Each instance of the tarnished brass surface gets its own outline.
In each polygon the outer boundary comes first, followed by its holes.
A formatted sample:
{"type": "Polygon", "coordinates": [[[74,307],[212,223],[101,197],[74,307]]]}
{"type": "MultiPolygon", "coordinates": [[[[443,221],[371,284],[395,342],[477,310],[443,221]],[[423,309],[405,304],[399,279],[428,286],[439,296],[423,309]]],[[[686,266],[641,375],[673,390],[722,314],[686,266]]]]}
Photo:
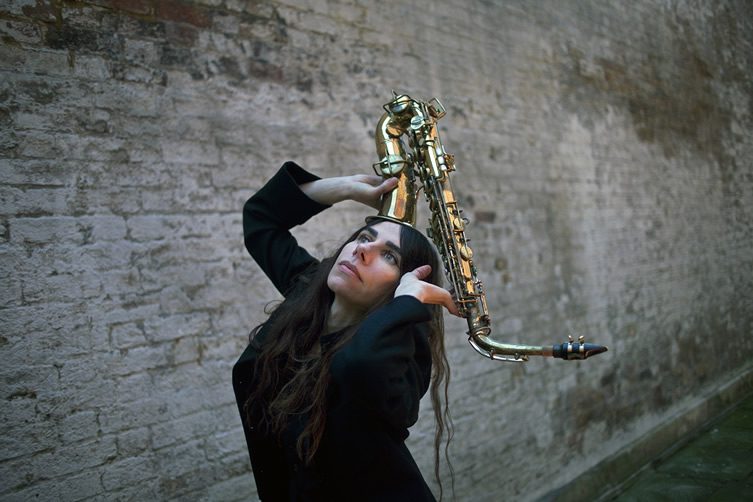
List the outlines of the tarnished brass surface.
{"type": "Polygon", "coordinates": [[[584,343],[582,336],[577,343],[570,342],[551,346],[532,346],[501,343],[490,338],[491,323],[482,282],[477,277],[477,272],[473,262],[473,251],[464,232],[468,221],[463,217],[450,181],[450,175],[455,169],[455,157],[446,152],[439,136],[436,122],[446,114],[445,109],[436,98],[426,102],[416,100],[404,94],[394,94],[393,100],[384,105],[385,112],[378,122],[375,133],[376,148],[379,161],[374,164],[375,171],[384,178],[398,177],[398,187],[383,196],[378,217],[416,227],[417,179],[420,183],[431,211],[427,233],[436,245],[444,262],[445,272],[453,291],[462,316],[467,320],[469,341],[473,348],[483,355],[495,360],[518,362],[527,361],[529,356],[543,356],[567,359],[582,359],[606,351],[606,347],[584,343]],[[406,152],[402,137],[407,136],[411,152],[406,152]]]}

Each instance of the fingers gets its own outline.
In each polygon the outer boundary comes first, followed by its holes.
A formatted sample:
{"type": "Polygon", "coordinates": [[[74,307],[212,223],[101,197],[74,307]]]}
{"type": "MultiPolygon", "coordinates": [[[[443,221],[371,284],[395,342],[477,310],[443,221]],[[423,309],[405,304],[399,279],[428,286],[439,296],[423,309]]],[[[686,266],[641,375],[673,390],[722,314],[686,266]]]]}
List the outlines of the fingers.
{"type": "Polygon", "coordinates": [[[432,269],[430,265],[423,265],[406,274],[401,278],[401,283],[395,295],[406,294],[414,296],[423,303],[428,304],[440,305],[447,309],[450,313],[456,316],[460,316],[459,308],[450,292],[445,289],[433,284],[424,281],[430,274],[432,269]]]}
{"type": "Polygon", "coordinates": [[[380,206],[380,200],[383,195],[396,187],[398,182],[397,178],[390,178],[384,179],[380,176],[372,175],[353,175],[351,178],[351,194],[348,198],[378,209],[380,206]]]}
{"type": "Polygon", "coordinates": [[[431,266],[427,264],[428,265],[423,265],[418,267],[411,272],[410,273],[414,275],[417,279],[421,280],[426,278],[430,275],[431,271],[431,266]]]}
{"type": "Polygon", "coordinates": [[[376,202],[375,207],[378,208],[381,197],[385,194],[393,190],[397,186],[398,182],[397,178],[389,178],[382,181],[379,185],[372,189],[372,196],[376,202]]]}
{"type": "Polygon", "coordinates": [[[462,317],[458,306],[457,303],[455,303],[454,299],[450,296],[448,303],[444,304],[444,305],[451,314],[456,316],[458,317],[462,317]]]}
{"type": "Polygon", "coordinates": [[[460,317],[460,313],[458,305],[455,302],[453,298],[448,291],[441,288],[437,286],[434,286],[436,289],[434,293],[435,295],[426,303],[431,303],[443,306],[453,315],[460,317]]]}
{"type": "Polygon", "coordinates": [[[381,176],[375,175],[371,175],[360,174],[352,176],[352,180],[358,183],[363,183],[371,186],[372,187],[379,187],[385,183],[388,182],[392,183],[391,180],[397,180],[397,178],[391,177],[386,179],[381,176]]]}
{"type": "Polygon", "coordinates": [[[398,183],[398,179],[394,177],[385,179],[378,188],[381,193],[382,194],[386,193],[392,190],[397,187],[398,183]]]}
{"type": "Polygon", "coordinates": [[[377,196],[379,196],[392,190],[397,186],[398,180],[396,177],[384,178],[374,175],[357,175],[357,180],[374,188],[377,196]]]}
{"type": "Polygon", "coordinates": [[[441,288],[437,288],[441,290],[440,297],[440,302],[439,304],[443,306],[452,314],[459,317],[460,315],[459,309],[452,296],[448,291],[441,288]]]}

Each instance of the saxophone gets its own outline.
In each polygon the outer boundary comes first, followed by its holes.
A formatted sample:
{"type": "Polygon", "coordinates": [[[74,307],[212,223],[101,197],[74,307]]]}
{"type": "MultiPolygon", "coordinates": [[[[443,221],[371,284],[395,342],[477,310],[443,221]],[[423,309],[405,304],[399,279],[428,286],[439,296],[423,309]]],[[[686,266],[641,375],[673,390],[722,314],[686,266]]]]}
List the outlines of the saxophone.
{"type": "Polygon", "coordinates": [[[607,351],[604,346],[587,343],[581,335],[576,343],[570,335],[568,342],[545,346],[533,346],[502,343],[491,338],[491,323],[482,282],[477,277],[477,271],[473,262],[473,252],[465,235],[465,228],[469,221],[464,217],[453,192],[449,174],[455,171],[454,156],[446,152],[439,136],[436,122],[447,113],[436,97],[428,102],[418,101],[405,94],[398,95],[393,92],[393,99],[383,107],[385,111],[378,122],[375,133],[376,146],[379,162],[373,165],[376,172],[384,178],[398,177],[398,186],[382,197],[378,217],[416,227],[417,192],[423,188],[431,212],[430,223],[427,233],[439,251],[461,314],[467,321],[469,342],[477,352],[494,360],[524,362],[531,356],[542,356],[573,360],[583,359],[607,351]],[[411,151],[407,154],[402,139],[406,134],[411,151]]]}

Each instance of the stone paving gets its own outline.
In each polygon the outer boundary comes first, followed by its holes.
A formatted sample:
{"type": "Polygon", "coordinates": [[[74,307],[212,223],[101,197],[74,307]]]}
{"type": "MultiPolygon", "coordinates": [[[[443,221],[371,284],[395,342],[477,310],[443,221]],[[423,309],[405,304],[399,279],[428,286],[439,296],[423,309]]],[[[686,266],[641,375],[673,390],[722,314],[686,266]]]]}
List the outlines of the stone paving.
{"type": "Polygon", "coordinates": [[[622,492],[611,500],[622,502],[669,501],[699,501],[724,502],[753,501],[753,394],[742,401],[731,411],[718,419],[698,436],[674,452],[656,461],[629,483],[622,492]]]}

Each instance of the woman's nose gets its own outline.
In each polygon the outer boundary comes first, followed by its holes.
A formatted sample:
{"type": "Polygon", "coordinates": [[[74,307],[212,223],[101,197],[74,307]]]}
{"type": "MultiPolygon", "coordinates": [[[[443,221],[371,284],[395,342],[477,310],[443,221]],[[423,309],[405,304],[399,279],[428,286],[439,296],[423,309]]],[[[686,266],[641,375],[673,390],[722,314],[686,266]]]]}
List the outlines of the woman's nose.
{"type": "Polygon", "coordinates": [[[353,254],[359,257],[360,260],[365,263],[367,262],[371,254],[371,248],[368,243],[359,243],[355,248],[353,254]]]}

